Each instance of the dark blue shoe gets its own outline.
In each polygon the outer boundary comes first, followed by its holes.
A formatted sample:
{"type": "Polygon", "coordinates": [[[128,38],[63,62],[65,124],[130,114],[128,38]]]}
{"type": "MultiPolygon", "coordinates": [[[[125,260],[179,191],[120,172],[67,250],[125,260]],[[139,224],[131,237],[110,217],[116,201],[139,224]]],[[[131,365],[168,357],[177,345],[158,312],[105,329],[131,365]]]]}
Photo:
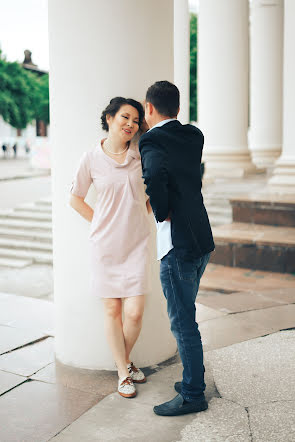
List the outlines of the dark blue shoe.
{"type": "Polygon", "coordinates": [[[175,389],[177,393],[181,394],[182,382],[180,381],[181,382],[176,382],[174,385],[174,389],[175,389]]]}
{"type": "Polygon", "coordinates": [[[200,401],[188,402],[184,400],[182,396],[179,393],[175,398],[158,406],[155,406],[153,410],[157,415],[166,416],[176,416],[204,411],[208,408],[208,402],[204,399],[200,401]]]}

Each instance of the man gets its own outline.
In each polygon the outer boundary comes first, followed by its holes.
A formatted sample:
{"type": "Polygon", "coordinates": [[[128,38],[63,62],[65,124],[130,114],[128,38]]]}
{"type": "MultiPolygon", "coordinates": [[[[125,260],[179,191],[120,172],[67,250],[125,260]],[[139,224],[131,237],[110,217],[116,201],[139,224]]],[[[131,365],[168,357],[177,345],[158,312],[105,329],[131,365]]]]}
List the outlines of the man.
{"type": "Polygon", "coordinates": [[[139,145],[142,161],[143,177],[147,186],[146,192],[150,197],[150,202],[157,222],[158,236],[157,234],[158,259],[161,260],[160,275],[163,291],[167,301],[167,308],[172,331],[176,339],[183,366],[183,381],[175,383],[175,389],[179,393],[173,400],[154,407],[154,412],[159,415],[173,416],[202,411],[209,408],[204,395],[205,390],[202,341],[195,318],[195,301],[201,277],[209,260],[210,252],[215,249],[210,225],[201,192],[201,181],[200,168],[204,138],[200,130],[191,125],[182,125],[177,119],[179,108],[179,92],[176,86],[167,81],[159,81],[149,88],[146,95],[145,118],[150,130],[141,137],[139,145]]]}

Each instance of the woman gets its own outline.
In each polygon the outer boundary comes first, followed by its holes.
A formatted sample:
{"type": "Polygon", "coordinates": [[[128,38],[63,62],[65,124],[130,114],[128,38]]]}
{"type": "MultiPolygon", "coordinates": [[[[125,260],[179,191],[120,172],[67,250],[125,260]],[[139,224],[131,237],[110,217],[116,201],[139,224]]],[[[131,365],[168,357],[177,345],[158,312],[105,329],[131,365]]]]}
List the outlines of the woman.
{"type": "Polygon", "coordinates": [[[149,290],[148,266],[149,260],[149,240],[150,230],[148,216],[150,208],[144,188],[140,158],[137,143],[131,142],[143,122],[144,112],[141,104],[135,100],[118,97],[111,100],[101,117],[102,127],[108,132],[108,136],[100,142],[96,149],[83,155],[72,187],[70,204],[78,213],[91,223],[90,234],[93,270],[93,295],[103,298],[106,335],[116,363],[119,378],[118,391],[121,396],[129,398],[136,395],[135,383],[145,383],[146,379],[142,371],[135,366],[130,359],[130,353],[140,333],[144,308],[144,299],[149,290]],[[84,200],[92,182],[97,190],[97,201],[94,211],[84,200]],[[124,323],[121,319],[124,305],[124,323]]]}

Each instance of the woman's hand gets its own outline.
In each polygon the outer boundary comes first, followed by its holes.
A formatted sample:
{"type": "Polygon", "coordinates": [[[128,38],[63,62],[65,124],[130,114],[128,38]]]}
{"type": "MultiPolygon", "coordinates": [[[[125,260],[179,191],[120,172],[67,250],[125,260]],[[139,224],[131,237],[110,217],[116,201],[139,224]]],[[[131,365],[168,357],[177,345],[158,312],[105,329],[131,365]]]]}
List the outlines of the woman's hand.
{"type": "Polygon", "coordinates": [[[149,214],[152,213],[152,208],[150,204],[150,200],[148,199],[146,202],[146,204],[147,210],[149,214]]]}
{"type": "Polygon", "coordinates": [[[85,219],[90,222],[92,221],[94,211],[93,210],[87,203],[86,204],[83,197],[79,197],[73,194],[71,194],[70,201],[70,206],[75,210],[85,219]]]}

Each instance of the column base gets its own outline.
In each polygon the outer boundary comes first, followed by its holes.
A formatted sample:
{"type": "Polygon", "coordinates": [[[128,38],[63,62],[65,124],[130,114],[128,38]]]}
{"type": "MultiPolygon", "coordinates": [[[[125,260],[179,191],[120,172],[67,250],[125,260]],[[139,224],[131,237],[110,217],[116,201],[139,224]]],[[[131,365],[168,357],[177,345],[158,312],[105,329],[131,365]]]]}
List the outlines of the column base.
{"type": "Polygon", "coordinates": [[[258,147],[250,147],[251,158],[254,165],[258,168],[265,169],[274,166],[276,161],[277,161],[281,154],[281,146],[275,146],[277,147],[269,146],[264,146],[258,147]]]}
{"type": "Polygon", "coordinates": [[[278,161],[274,170],[273,175],[268,182],[268,184],[271,190],[277,193],[290,193],[295,194],[295,161],[293,157],[289,159],[286,157],[278,161]]]}
{"type": "Polygon", "coordinates": [[[252,174],[263,173],[263,169],[257,169],[255,165],[251,162],[250,153],[247,152],[238,154],[234,153],[208,153],[204,155],[203,160],[205,163],[205,178],[217,178],[230,177],[241,178],[252,174]]]}

